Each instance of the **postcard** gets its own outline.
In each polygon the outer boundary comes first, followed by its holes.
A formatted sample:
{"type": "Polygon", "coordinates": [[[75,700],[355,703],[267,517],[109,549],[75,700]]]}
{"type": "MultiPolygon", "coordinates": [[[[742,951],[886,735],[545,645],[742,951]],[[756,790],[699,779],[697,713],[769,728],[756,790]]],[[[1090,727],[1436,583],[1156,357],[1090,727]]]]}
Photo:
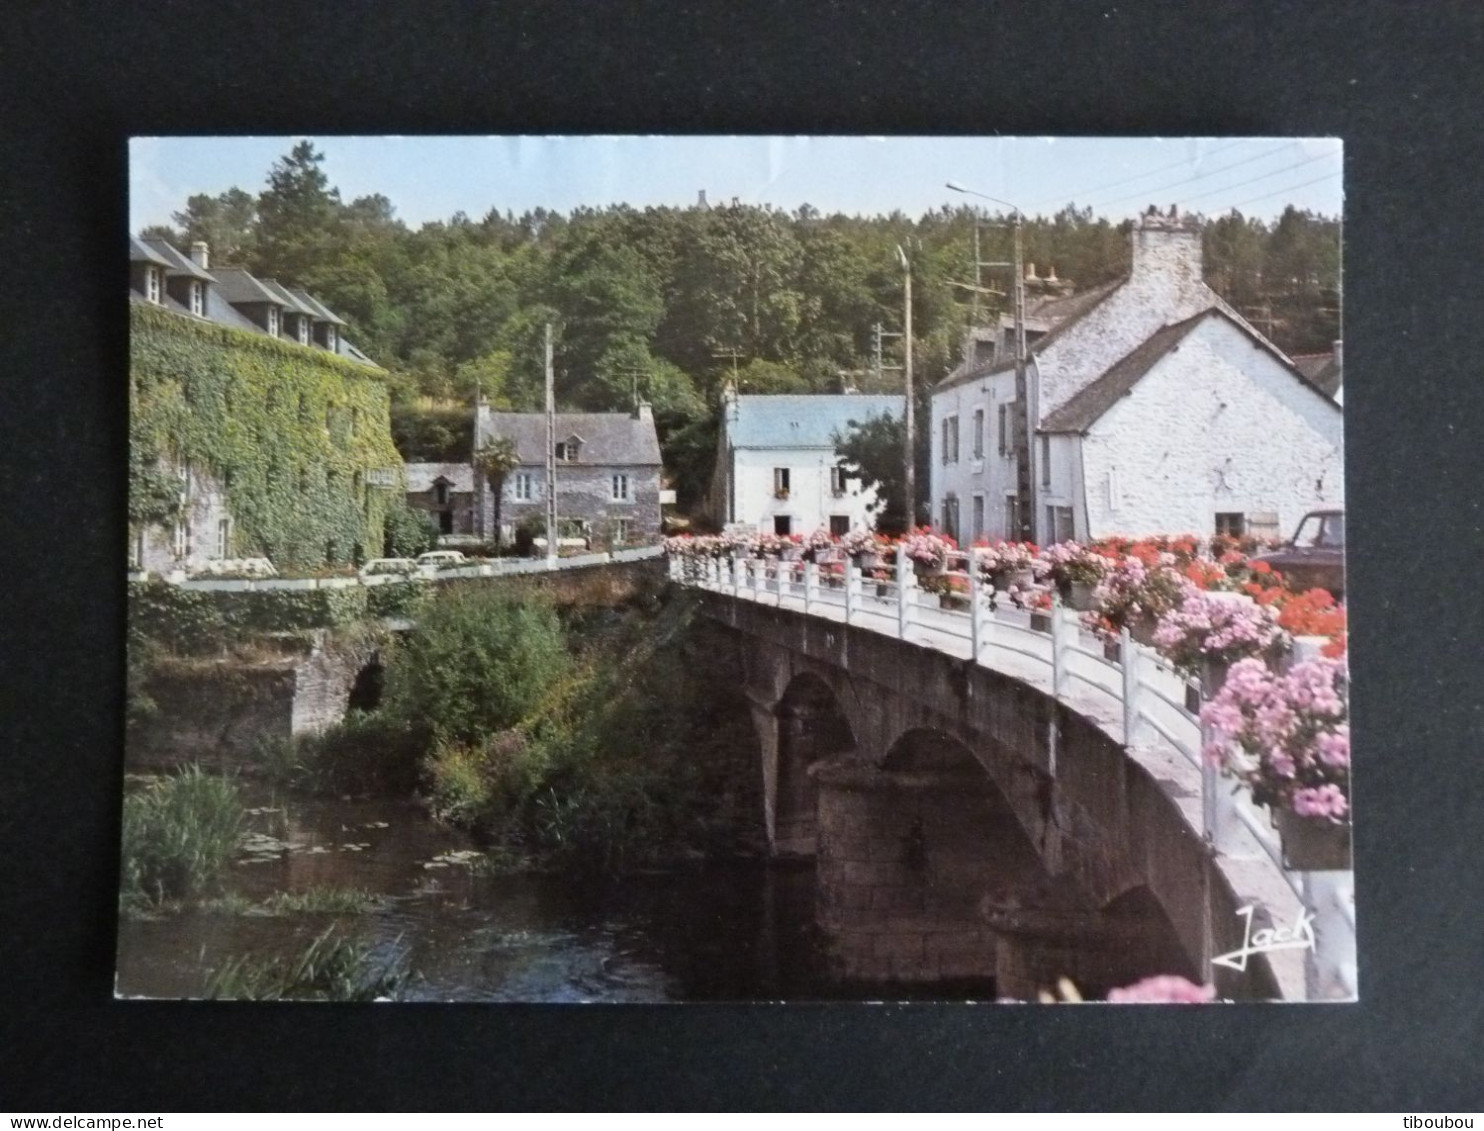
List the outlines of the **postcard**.
{"type": "Polygon", "coordinates": [[[622,1003],[930,1000],[985,1004],[1332,1002],[1358,999],[1346,654],[1340,140],[1320,138],[819,137],[139,137],[130,142],[128,684],[116,992],[121,998],[622,1003]]]}

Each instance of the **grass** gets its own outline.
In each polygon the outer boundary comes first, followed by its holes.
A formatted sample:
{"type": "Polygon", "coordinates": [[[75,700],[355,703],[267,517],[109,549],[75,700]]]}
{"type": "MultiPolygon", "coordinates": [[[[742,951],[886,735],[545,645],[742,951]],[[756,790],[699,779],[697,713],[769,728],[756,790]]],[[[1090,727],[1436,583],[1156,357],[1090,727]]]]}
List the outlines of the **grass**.
{"type": "Polygon", "coordinates": [[[378,961],[366,945],[336,935],[333,926],[322,933],[291,959],[238,956],[227,961],[209,979],[205,995],[212,1000],[244,1000],[255,1001],[288,1000],[350,1001],[395,1000],[402,992],[408,979],[404,953],[400,951],[387,961],[378,961]]]}
{"type": "MultiPolygon", "coordinates": [[[[258,903],[236,892],[228,892],[221,897],[200,901],[195,909],[208,914],[239,916],[275,917],[298,914],[361,914],[374,909],[378,904],[377,898],[360,888],[313,887],[301,892],[277,892],[258,903]]],[[[179,905],[165,909],[181,910],[179,905]]]]}
{"type": "Polygon", "coordinates": [[[126,906],[192,897],[215,886],[234,853],[246,816],[236,787],[231,781],[202,771],[194,765],[125,797],[123,813],[121,892],[126,906]]]}

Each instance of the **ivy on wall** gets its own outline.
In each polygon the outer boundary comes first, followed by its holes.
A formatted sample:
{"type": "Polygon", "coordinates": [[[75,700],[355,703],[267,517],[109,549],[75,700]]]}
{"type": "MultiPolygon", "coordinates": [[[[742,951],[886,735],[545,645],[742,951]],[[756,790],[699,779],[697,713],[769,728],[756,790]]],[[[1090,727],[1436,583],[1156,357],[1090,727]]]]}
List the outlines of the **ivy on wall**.
{"type": "Polygon", "coordinates": [[[130,381],[131,397],[130,518],[137,523],[167,522],[179,507],[161,467],[188,466],[208,473],[222,488],[235,525],[235,556],[266,556],[282,566],[309,566],[381,555],[387,511],[402,504],[401,460],[390,436],[388,391],[374,371],[321,351],[222,326],[199,323],[171,312],[131,303],[130,381]],[[389,490],[368,486],[367,472],[374,468],[398,468],[398,482],[389,490]]]}

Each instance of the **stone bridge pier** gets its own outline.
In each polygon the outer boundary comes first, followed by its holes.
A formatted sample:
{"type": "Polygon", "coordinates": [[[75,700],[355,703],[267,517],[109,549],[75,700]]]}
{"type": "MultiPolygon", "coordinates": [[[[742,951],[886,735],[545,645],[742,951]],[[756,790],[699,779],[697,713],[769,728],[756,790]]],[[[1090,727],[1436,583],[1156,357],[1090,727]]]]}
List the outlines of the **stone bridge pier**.
{"type": "Polygon", "coordinates": [[[1207,845],[1182,814],[1170,783],[1133,759],[1106,730],[1041,691],[1004,673],[868,630],[706,592],[702,610],[738,633],[738,651],[761,754],[765,821],[772,852],[815,859],[818,920],[839,978],[881,983],[972,982],[1002,996],[1030,999],[1065,975],[1089,997],[1158,973],[1214,981],[1223,998],[1281,997],[1270,966],[1258,955],[1243,973],[1212,966],[1210,958],[1241,944],[1237,899],[1213,864],[1207,845]]]}

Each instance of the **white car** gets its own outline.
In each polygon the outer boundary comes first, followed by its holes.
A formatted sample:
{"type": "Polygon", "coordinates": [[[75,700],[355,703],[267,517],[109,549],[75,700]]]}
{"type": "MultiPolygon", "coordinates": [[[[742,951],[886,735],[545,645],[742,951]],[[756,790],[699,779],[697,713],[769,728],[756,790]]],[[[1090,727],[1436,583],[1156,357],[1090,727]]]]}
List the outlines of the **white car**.
{"type": "Polygon", "coordinates": [[[416,560],[417,566],[436,568],[467,563],[467,559],[462,552],[454,550],[436,550],[423,553],[416,560]]]}
{"type": "Polygon", "coordinates": [[[358,574],[362,577],[411,574],[417,570],[419,564],[412,559],[400,558],[381,558],[367,561],[361,567],[358,574]]]}

